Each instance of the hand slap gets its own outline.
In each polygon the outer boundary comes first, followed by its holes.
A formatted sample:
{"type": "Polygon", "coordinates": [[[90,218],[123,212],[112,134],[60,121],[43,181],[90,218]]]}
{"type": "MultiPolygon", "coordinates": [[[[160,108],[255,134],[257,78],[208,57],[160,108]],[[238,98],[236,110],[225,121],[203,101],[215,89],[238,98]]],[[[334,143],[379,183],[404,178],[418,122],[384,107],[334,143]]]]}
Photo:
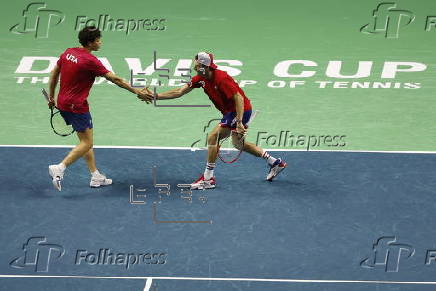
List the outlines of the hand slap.
{"type": "Polygon", "coordinates": [[[153,101],[153,97],[152,92],[147,88],[149,87],[146,87],[139,91],[138,90],[137,96],[141,101],[145,101],[148,104],[152,102],[153,101]]]}

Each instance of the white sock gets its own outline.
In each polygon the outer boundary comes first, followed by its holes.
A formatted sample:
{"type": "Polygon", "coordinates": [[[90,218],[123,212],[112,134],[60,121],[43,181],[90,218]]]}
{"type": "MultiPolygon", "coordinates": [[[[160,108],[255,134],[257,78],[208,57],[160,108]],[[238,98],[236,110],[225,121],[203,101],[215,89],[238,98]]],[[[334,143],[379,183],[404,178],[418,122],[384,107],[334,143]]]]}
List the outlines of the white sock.
{"type": "Polygon", "coordinates": [[[262,158],[264,158],[270,166],[274,164],[274,163],[277,159],[271,156],[268,152],[264,151],[263,150],[262,158]]]}
{"type": "Polygon", "coordinates": [[[62,162],[58,164],[58,167],[63,171],[65,171],[66,167],[65,164],[63,164],[62,162]]]}
{"type": "Polygon", "coordinates": [[[204,177],[206,181],[207,180],[211,179],[214,175],[214,169],[216,165],[215,163],[207,163],[204,173],[204,177]]]}

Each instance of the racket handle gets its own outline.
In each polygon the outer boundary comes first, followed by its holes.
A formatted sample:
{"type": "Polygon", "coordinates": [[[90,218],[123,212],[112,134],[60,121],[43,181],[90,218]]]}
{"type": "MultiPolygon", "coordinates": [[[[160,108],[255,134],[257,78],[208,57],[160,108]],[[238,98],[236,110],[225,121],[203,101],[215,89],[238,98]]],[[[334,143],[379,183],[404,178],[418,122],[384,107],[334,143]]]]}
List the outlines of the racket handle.
{"type": "Polygon", "coordinates": [[[48,103],[49,101],[49,96],[46,90],[45,89],[44,87],[42,90],[42,93],[47,101],[48,103]]]}

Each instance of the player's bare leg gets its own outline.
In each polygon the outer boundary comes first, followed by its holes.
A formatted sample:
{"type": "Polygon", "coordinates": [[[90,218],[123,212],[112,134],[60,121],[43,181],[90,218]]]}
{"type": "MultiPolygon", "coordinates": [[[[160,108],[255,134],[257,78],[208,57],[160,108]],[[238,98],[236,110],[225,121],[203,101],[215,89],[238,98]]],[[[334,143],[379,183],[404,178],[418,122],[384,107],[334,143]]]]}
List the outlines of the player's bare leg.
{"type": "Polygon", "coordinates": [[[230,135],[230,129],[225,127],[220,127],[222,126],[218,125],[208,134],[208,141],[207,139],[208,149],[208,155],[207,162],[210,163],[215,163],[217,159],[218,155],[218,145],[220,140],[226,138],[230,135]]]}
{"type": "Polygon", "coordinates": [[[92,173],[96,171],[97,170],[95,162],[95,158],[93,148],[92,148],[88,150],[83,157],[85,160],[89,169],[90,173],[92,173]]]}
{"type": "MultiPolygon", "coordinates": [[[[276,159],[267,152],[258,146],[254,144],[249,142],[245,142],[242,150],[253,155],[253,156],[260,157],[264,158],[267,162],[270,168],[266,178],[266,180],[271,181],[288,165],[280,158],[276,159]]],[[[239,141],[240,135],[236,134],[232,134],[232,141],[236,148],[238,148],[239,141]]]]}
{"type": "Polygon", "coordinates": [[[97,187],[104,186],[112,184],[112,180],[107,178],[106,177],[106,176],[100,173],[96,167],[95,161],[95,157],[94,152],[92,147],[88,152],[86,152],[84,156],[83,156],[87,163],[91,176],[90,186],[93,187],[97,187]]]}
{"type": "Polygon", "coordinates": [[[84,132],[76,132],[79,139],[79,144],[66,156],[62,162],[56,165],[49,165],[49,173],[52,178],[52,182],[55,188],[61,191],[61,183],[63,179],[64,172],[67,166],[71,164],[88,152],[92,148],[93,142],[93,133],[92,129],[87,128],[84,132]]]}
{"type": "Polygon", "coordinates": [[[251,154],[257,157],[261,157],[263,152],[263,149],[253,143],[252,143],[245,141],[243,151],[251,154]]]}
{"type": "Polygon", "coordinates": [[[57,165],[53,165],[49,166],[49,173],[53,179],[53,184],[60,192],[61,188],[61,183],[66,167],[77,161],[80,157],[84,157],[85,160],[92,175],[90,185],[92,187],[99,187],[104,185],[108,185],[112,184],[112,180],[108,179],[97,170],[95,163],[95,158],[93,148],[93,129],[88,128],[83,132],[77,132],[80,143],[74,148],[70,152],[64,159],[61,163],[57,165]]]}
{"type": "Polygon", "coordinates": [[[218,146],[220,140],[229,136],[231,132],[229,128],[223,127],[217,125],[208,135],[208,141],[207,139],[208,147],[207,162],[205,170],[202,176],[198,180],[191,184],[191,189],[210,189],[215,188],[215,184],[214,171],[218,154],[218,146]]]}
{"type": "Polygon", "coordinates": [[[93,130],[89,128],[88,128],[83,132],[77,132],[77,135],[80,141],[78,145],[66,156],[62,162],[65,166],[66,167],[67,167],[73,163],[78,159],[86,154],[93,146],[93,130]]]}
{"type": "Polygon", "coordinates": [[[98,187],[102,186],[111,185],[112,184],[112,180],[107,178],[107,177],[99,172],[96,166],[95,160],[95,156],[92,146],[83,156],[86,162],[91,175],[90,187],[98,187]]]}

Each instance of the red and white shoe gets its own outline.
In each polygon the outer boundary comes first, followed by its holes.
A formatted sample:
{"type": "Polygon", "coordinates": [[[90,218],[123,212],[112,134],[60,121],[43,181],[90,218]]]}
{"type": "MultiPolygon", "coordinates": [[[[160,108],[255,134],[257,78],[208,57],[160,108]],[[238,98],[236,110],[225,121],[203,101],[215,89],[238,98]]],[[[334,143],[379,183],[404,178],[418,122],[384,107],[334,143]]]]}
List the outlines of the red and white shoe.
{"type": "Polygon", "coordinates": [[[211,189],[215,188],[216,184],[215,177],[211,177],[211,179],[207,180],[205,180],[204,175],[200,175],[202,176],[197,180],[191,184],[191,190],[200,190],[211,189]]]}
{"type": "Polygon", "coordinates": [[[266,180],[271,182],[277,175],[287,167],[287,163],[282,160],[283,159],[278,158],[274,163],[274,164],[270,166],[270,169],[267,175],[266,180]]]}

